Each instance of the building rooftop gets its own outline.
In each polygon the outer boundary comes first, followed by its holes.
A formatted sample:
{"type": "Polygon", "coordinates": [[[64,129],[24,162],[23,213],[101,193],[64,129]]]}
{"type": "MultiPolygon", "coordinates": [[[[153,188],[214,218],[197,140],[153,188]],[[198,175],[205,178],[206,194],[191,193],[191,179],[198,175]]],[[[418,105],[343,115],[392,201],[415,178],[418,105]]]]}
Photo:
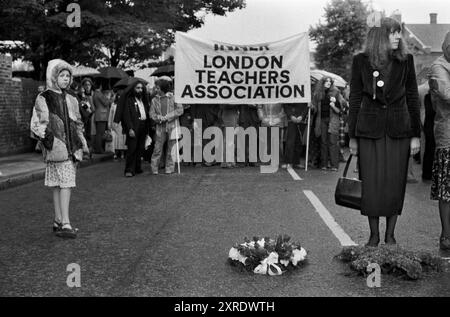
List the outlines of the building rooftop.
{"type": "Polygon", "coordinates": [[[421,42],[427,47],[430,48],[431,52],[442,52],[442,43],[444,39],[446,34],[450,31],[450,24],[433,24],[405,24],[406,28],[421,42]]]}

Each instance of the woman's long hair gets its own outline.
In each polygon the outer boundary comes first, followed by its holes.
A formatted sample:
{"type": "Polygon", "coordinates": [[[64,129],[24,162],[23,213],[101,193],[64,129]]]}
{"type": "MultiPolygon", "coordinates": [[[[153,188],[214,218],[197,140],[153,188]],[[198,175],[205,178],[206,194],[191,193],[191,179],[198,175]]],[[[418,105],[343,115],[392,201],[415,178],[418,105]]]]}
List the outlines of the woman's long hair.
{"type": "Polygon", "coordinates": [[[314,90],[313,99],[315,103],[315,106],[318,106],[318,102],[319,103],[325,98],[326,94],[326,89],[324,85],[325,83],[328,79],[331,81],[331,85],[328,91],[329,92],[330,92],[336,89],[334,85],[334,80],[330,77],[328,76],[324,76],[317,82],[314,90]]]}
{"type": "Polygon", "coordinates": [[[401,23],[392,18],[387,17],[381,19],[381,27],[372,27],[368,33],[365,45],[365,51],[373,68],[377,69],[382,68],[387,64],[390,58],[396,59],[400,61],[406,60],[408,51],[403,36],[400,39],[398,49],[394,50],[391,49],[391,44],[389,39],[389,35],[394,32],[399,32],[403,35],[403,29],[401,23]]]}

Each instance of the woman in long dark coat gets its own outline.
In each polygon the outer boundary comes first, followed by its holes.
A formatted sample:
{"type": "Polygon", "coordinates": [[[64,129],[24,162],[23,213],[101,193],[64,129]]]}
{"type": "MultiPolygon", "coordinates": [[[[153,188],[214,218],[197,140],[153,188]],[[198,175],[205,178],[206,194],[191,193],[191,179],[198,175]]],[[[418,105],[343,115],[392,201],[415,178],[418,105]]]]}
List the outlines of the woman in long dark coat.
{"type": "Polygon", "coordinates": [[[418,152],[420,147],[420,108],[413,56],[407,53],[402,36],[402,26],[393,18],[381,18],[378,25],[371,28],[368,33],[365,51],[355,56],[353,60],[350,99],[349,124],[350,148],[353,154],[359,154],[359,166],[362,183],[362,200],[361,213],[369,218],[370,236],[367,246],[377,246],[380,240],[379,227],[379,217],[386,217],[385,244],[396,244],[394,233],[398,215],[402,213],[406,185],[409,156],[418,152]]]}

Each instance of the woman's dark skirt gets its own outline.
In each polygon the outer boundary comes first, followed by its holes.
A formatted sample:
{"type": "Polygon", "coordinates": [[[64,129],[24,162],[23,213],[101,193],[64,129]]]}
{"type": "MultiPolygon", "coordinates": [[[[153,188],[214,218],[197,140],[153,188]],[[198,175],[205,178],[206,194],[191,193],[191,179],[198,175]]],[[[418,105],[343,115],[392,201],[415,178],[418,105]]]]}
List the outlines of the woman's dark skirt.
{"type": "Polygon", "coordinates": [[[394,139],[386,136],[379,139],[370,139],[360,138],[359,143],[359,171],[362,182],[362,201],[361,214],[366,216],[375,217],[388,217],[401,214],[404,201],[407,178],[408,165],[410,150],[410,138],[394,139]]]}

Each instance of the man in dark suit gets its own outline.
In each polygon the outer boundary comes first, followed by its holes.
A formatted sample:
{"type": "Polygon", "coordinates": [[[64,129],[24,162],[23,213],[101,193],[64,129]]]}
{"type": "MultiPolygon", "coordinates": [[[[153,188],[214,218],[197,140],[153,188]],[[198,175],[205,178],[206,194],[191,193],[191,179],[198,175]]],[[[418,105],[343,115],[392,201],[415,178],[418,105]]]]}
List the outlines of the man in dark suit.
{"type": "MultiPolygon", "coordinates": [[[[260,124],[260,121],[258,116],[257,109],[256,105],[248,104],[243,104],[239,106],[239,111],[238,126],[246,129],[253,126],[256,130],[257,139],[256,140],[257,144],[254,148],[258,150],[258,146],[259,141],[258,136],[258,128],[260,124]]],[[[256,166],[256,162],[251,162],[250,159],[250,136],[245,136],[245,160],[244,165],[252,166],[256,166]]],[[[239,138],[237,142],[244,141],[239,138]]],[[[258,152],[257,150],[256,156],[258,158],[258,152]]]]}
{"type": "Polygon", "coordinates": [[[284,110],[288,119],[287,135],[285,155],[285,163],[292,167],[299,168],[304,168],[304,166],[300,165],[301,153],[302,155],[303,137],[304,131],[306,127],[303,122],[308,112],[308,103],[288,103],[283,105],[284,110]]]}
{"type": "MultiPolygon", "coordinates": [[[[195,120],[198,119],[202,120],[201,130],[201,136],[203,136],[204,131],[209,127],[215,126],[219,126],[219,119],[218,115],[219,109],[219,105],[205,104],[195,104],[190,106],[191,117],[194,122],[193,128],[194,130],[198,128],[195,124],[195,120]]],[[[202,142],[201,146],[203,150],[208,141],[202,138],[202,142]]],[[[210,167],[214,164],[210,162],[204,162],[204,166],[210,167]]],[[[200,162],[196,162],[195,166],[201,167],[200,162]]],[[[194,148],[196,146],[194,142],[194,148]]]]}
{"type": "Polygon", "coordinates": [[[138,81],[126,90],[124,98],[122,101],[122,120],[123,130],[126,135],[128,149],[127,154],[125,170],[125,177],[132,177],[143,172],[141,165],[141,158],[145,150],[145,141],[149,131],[150,123],[148,98],[145,89],[144,82],[138,81]]]}

